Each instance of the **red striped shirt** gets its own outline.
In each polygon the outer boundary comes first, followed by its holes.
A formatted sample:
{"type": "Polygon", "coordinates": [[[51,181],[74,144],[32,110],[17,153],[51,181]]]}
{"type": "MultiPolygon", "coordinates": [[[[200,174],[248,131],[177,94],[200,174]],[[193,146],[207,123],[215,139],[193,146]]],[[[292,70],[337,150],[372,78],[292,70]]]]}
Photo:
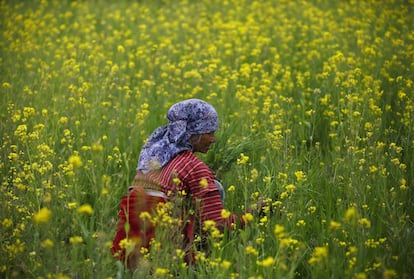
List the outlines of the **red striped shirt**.
{"type": "Polygon", "coordinates": [[[193,205],[196,200],[200,205],[198,213],[197,208],[193,208],[196,212],[196,216],[199,216],[199,221],[202,223],[207,220],[213,220],[219,225],[224,225],[231,229],[231,224],[235,222],[236,216],[232,216],[225,220],[222,218],[221,213],[223,209],[223,204],[221,200],[218,188],[214,181],[214,175],[207,165],[192,152],[188,150],[180,153],[176,156],[166,165],[162,168],[160,173],[152,171],[144,176],[141,172],[137,174],[136,179],[144,177],[152,181],[156,181],[161,187],[161,191],[165,193],[167,196],[174,197],[177,191],[184,191],[192,197],[193,205]]]}
{"type": "Polygon", "coordinates": [[[212,220],[218,223],[224,223],[221,213],[223,206],[219,193],[219,191],[214,181],[214,176],[212,172],[205,163],[200,160],[192,151],[184,151],[175,157],[162,169],[160,177],[161,181],[162,191],[168,195],[174,194],[175,192],[184,190],[187,194],[191,195],[192,199],[200,201],[200,212],[197,212],[201,222],[208,220],[212,220]],[[178,178],[180,180],[174,180],[174,178],[178,178]]]}
{"type": "MultiPolygon", "coordinates": [[[[184,236],[184,247],[190,247],[195,235],[199,233],[204,234],[200,227],[205,221],[210,220],[214,221],[217,228],[222,229],[226,227],[232,230],[232,226],[239,218],[240,226],[244,227],[244,223],[242,219],[233,214],[229,218],[223,219],[221,214],[223,209],[223,205],[218,188],[214,181],[214,175],[207,165],[203,162],[191,151],[183,151],[175,157],[159,171],[152,171],[146,174],[139,172],[135,178],[140,185],[145,188],[152,188],[161,191],[171,198],[174,203],[174,198],[180,196],[179,192],[185,191],[186,196],[191,198],[191,208],[184,205],[182,215],[180,215],[189,221],[183,229],[184,236]],[[193,216],[186,216],[191,210],[195,212],[193,216]]],[[[194,250],[190,249],[186,252],[185,261],[189,264],[195,263],[195,255],[194,250]]],[[[175,201],[182,200],[176,198],[175,201]]]]}

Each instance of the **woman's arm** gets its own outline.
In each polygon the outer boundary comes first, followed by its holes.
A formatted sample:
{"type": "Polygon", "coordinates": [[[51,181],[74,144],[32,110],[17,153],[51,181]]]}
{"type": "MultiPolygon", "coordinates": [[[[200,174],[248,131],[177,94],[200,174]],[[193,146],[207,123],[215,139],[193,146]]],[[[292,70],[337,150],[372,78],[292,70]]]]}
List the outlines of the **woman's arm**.
{"type": "Polygon", "coordinates": [[[232,228],[232,224],[236,223],[237,218],[236,214],[224,219],[222,216],[223,205],[218,188],[214,181],[214,177],[212,171],[203,163],[196,165],[186,178],[186,183],[190,193],[198,208],[197,208],[201,223],[203,223],[207,220],[212,220],[220,227],[226,227],[230,229],[232,228]]]}

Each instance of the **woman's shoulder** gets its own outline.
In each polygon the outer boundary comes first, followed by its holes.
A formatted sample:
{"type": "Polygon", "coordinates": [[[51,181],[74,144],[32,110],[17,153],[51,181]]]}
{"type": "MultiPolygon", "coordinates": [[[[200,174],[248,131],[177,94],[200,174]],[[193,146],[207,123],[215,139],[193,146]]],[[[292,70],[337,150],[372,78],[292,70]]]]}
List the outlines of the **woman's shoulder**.
{"type": "Polygon", "coordinates": [[[201,159],[196,156],[193,152],[189,150],[184,150],[186,151],[181,152],[174,157],[171,161],[172,162],[180,163],[191,162],[194,164],[195,163],[200,163],[204,164],[201,159]]]}
{"type": "Polygon", "coordinates": [[[170,161],[166,167],[171,170],[178,171],[178,172],[182,171],[186,172],[187,171],[192,171],[195,169],[208,169],[207,165],[191,151],[187,150],[182,152],[177,155],[170,161]]]}

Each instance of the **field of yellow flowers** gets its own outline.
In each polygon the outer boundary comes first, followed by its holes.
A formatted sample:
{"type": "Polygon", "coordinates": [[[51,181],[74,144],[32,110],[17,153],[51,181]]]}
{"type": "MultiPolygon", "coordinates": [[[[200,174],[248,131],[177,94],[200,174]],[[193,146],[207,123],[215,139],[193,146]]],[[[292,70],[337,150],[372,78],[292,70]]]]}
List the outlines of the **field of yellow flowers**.
{"type": "Polygon", "coordinates": [[[1,0],[0,5],[0,115],[1,119],[0,204],[0,278],[174,278],[278,278],[410,278],[414,270],[414,1],[396,0],[389,1],[249,0],[60,1],[56,0],[13,1],[1,0]],[[220,116],[218,140],[210,152],[202,157],[216,172],[226,186],[226,214],[231,211],[241,214],[259,199],[265,198],[270,205],[261,216],[245,213],[246,229],[220,233],[207,223],[205,230],[212,230],[210,255],[198,254],[196,267],[186,268],[182,261],[182,251],[161,242],[155,242],[151,260],[134,272],[126,271],[110,254],[120,199],[133,179],[140,148],[153,129],[166,123],[165,112],[171,104],[189,97],[205,99],[215,106],[220,116]]]}

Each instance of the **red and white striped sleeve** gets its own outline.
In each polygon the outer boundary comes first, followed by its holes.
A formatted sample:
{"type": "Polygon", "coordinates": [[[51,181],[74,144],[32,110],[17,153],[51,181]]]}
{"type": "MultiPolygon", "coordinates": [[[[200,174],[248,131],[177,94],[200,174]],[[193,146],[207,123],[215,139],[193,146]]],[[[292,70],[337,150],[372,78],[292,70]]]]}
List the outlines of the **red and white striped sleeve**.
{"type": "MultiPolygon", "coordinates": [[[[237,216],[232,214],[230,218],[223,219],[221,214],[223,209],[223,205],[218,188],[214,181],[214,176],[210,168],[191,152],[183,152],[174,158],[170,164],[168,164],[164,170],[164,179],[168,178],[171,182],[171,174],[174,173],[180,178],[185,191],[191,194],[192,198],[198,206],[197,213],[200,218],[201,223],[203,223],[207,220],[214,220],[219,227],[226,227],[231,228],[233,223],[236,223],[237,216]]],[[[173,190],[170,187],[174,187],[170,181],[170,183],[169,190],[173,190]]]]}
{"type": "MultiPolygon", "coordinates": [[[[218,188],[214,181],[214,176],[211,170],[200,160],[193,167],[193,169],[189,173],[186,181],[190,191],[194,199],[198,199],[200,202],[199,214],[202,223],[208,220],[213,220],[220,227],[226,227],[231,229],[233,224],[239,219],[237,215],[233,214],[228,218],[224,219],[222,216],[223,205],[218,188]]],[[[243,221],[239,223],[242,225],[243,221]]]]}

